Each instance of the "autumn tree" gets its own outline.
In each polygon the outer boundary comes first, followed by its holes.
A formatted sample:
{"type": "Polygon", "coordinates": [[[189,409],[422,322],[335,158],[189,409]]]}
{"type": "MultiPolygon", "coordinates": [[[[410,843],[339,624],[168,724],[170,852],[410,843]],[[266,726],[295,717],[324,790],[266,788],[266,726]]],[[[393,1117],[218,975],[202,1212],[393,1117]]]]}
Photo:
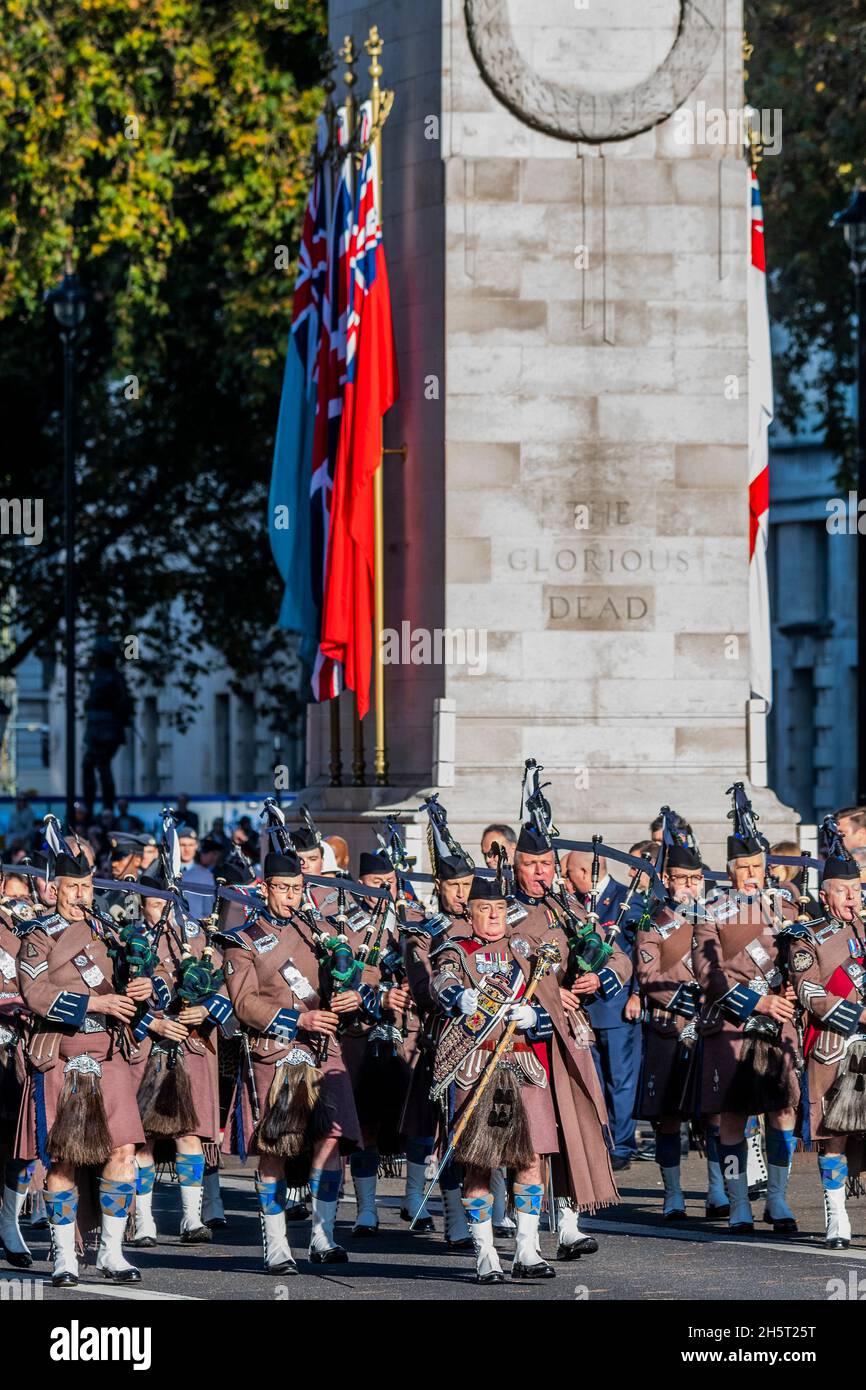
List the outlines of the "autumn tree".
{"type": "Polygon", "coordinates": [[[51,0],[5,0],[0,35],[0,408],[5,427],[3,496],[44,499],[44,541],[35,547],[5,536],[0,547],[0,589],[15,593],[15,644],[0,663],[0,674],[11,674],[30,651],[50,652],[62,632],[63,539],[60,352],[57,328],[43,298],[60,278],[69,247],[91,299],[79,353],[78,539],[81,640],[97,630],[139,636],[140,669],[157,682],[169,681],[193,702],[204,644],[210,644],[243,684],[257,673],[285,715],[297,709],[286,636],[273,628],[281,594],[267,539],[266,499],[294,277],[294,252],[301,224],[314,120],[322,101],[319,60],[326,30],[325,0],[51,0]]]}

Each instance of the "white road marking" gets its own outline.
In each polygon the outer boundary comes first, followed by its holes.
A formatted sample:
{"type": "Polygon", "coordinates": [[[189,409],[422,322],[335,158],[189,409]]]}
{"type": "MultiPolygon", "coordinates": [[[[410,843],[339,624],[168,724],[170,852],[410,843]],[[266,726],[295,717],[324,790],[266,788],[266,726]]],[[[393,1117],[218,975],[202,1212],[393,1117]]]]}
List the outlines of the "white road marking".
{"type": "MultiPolygon", "coordinates": [[[[106,1297],[132,1301],[203,1301],[197,1297],[163,1292],[138,1286],[113,1285],[107,1281],[103,1283],[91,1283],[80,1280],[75,1292],[90,1293],[106,1297]]],[[[36,1278],[33,1282],[40,1283],[53,1292],[50,1278],[36,1278]]]]}
{"type": "Polygon", "coordinates": [[[622,1222],[606,1222],[597,1218],[582,1218],[581,1223],[581,1232],[610,1236],[618,1234],[644,1236],[702,1243],[717,1243],[760,1250],[770,1250],[786,1253],[815,1255],[861,1262],[866,1261],[866,1249],[831,1250],[822,1245],[793,1240],[780,1241],[764,1238],[760,1233],[752,1237],[732,1237],[726,1234],[723,1228],[717,1231],[690,1230],[669,1226],[662,1227],[622,1222]]]}

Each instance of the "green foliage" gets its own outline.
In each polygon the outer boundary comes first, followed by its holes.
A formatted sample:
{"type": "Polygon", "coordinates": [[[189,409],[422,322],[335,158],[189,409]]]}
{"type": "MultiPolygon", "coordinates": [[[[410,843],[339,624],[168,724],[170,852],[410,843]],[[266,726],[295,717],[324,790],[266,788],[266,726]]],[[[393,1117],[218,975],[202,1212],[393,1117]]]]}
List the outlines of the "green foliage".
{"type": "Polygon", "coordinates": [[[318,63],[326,32],[326,0],[51,0],[5,0],[0,11],[0,410],[17,443],[5,451],[3,496],[44,498],[45,538],[41,547],[6,541],[0,553],[0,588],[14,583],[21,643],[2,665],[8,673],[31,649],[50,650],[62,615],[62,370],[57,327],[42,298],[62,275],[65,251],[72,244],[77,270],[92,296],[79,348],[79,552],[81,634],[101,630],[140,637],[141,673],[194,697],[202,643],[210,643],[243,681],[267,664],[284,713],[298,701],[286,692],[286,637],[272,628],[281,595],[267,540],[266,501],[295,268],[275,270],[276,247],[295,249],[301,226],[314,121],[322,103],[318,63]]]}
{"type": "Polygon", "coordinates": [[[847,204],[856,185],[866,182],[866,0],[849,0],[831,7],[804,5],[801,0],[746,0],[746,30],[755,50],[748,64],[747,98],[754,107],[782,111],[782,152],[761,162],[759,173],[765,215],[771,314],[787,331],[788,343],[773,364],[778,417],[790,429],[803,421],[805,371],[814,371],[818,412],[827,443],[850,471],[853,443],[853,422],[844,415],[845,390],[855,376],[855,349],[851,318],[854,302],[853,278],[842,233],[827,227],[832,215],[847,204]]]}

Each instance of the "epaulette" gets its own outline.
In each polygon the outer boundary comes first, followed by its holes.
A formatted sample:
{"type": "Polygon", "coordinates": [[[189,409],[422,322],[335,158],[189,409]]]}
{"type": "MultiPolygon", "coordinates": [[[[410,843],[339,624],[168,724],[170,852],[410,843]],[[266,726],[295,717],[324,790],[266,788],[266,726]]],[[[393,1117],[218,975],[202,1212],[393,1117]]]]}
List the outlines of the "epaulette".
{"type": "Polygon", "coordinates": [[[440,941],[443,935],[450,928],[451,920],[445,913],[439,913],[431,917],[419,917],[409,921],[400,923],[400,935],[412,935],[430,938],[434,942],[440,941]]]}
{"type": "Polygon", "coordinates": [[[239,947],[248,950],[252,949],[251,945],[243,936],[248,922],[226,930],[214,932],[211,939],[223,949],[239,947]]]}
{"type": "Polygon", "coordinates": [[[430,953],[429,958],[431,962],[446,949],[458,945],[461,939],[452,937],[444,940],[440,940],[433,948],[430,953]]]}
{"type": "Polygon", "coordinates": [[[29,922],[20,923],[23,930],[16,930],[14,934],[22,938],[38,928],[44,931],[50,936],[55,935],[58,929],[67,927],[68,923],[58,912],[54,911],[38,917],[29,922]]]}

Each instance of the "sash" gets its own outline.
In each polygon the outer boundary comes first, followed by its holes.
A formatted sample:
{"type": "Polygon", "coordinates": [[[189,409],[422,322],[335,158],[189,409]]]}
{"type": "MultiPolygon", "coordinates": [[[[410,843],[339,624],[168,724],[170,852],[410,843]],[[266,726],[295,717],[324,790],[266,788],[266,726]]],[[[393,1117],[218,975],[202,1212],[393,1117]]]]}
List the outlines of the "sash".
{"type": "MultiPolygon", "coordinates": [[[[838,966],[833,973],[825,986],[827,993],[838,997],[845,1000],[852,990],[859,991],[843,966],[838,966]]],[[[804,1031],[803,1052],[805,1059],[809,1056],[821,1035],[823,1029],[814,1023],[810,1014],[804,1031]]]]}
{"type": "MultiPolygon", "coordinates": [[[[431,1099],[438,1100],[454,1080],[462,1062],[487,1038],[502,1020],[506,1012],[524,990],[525,982],[523,973],[517,961],[512,961],[510,975],[495,973],[486,974],[476,987],[479,996],[478,1007],[471,1015],[462,1015],[448,1020],[443,1029],[438,1042],[434,1063],[431,1099]]],[[[466,948],[461,941],[461,949],[467,954],[466,948]]]]}
{"type": "Polygon", "coordinates": [[[659,961],[660,969],[666,971],[682,960],[691,943],[693,932],[693,923],[685,922],[663,939],[659,954],[659,961]]]}

